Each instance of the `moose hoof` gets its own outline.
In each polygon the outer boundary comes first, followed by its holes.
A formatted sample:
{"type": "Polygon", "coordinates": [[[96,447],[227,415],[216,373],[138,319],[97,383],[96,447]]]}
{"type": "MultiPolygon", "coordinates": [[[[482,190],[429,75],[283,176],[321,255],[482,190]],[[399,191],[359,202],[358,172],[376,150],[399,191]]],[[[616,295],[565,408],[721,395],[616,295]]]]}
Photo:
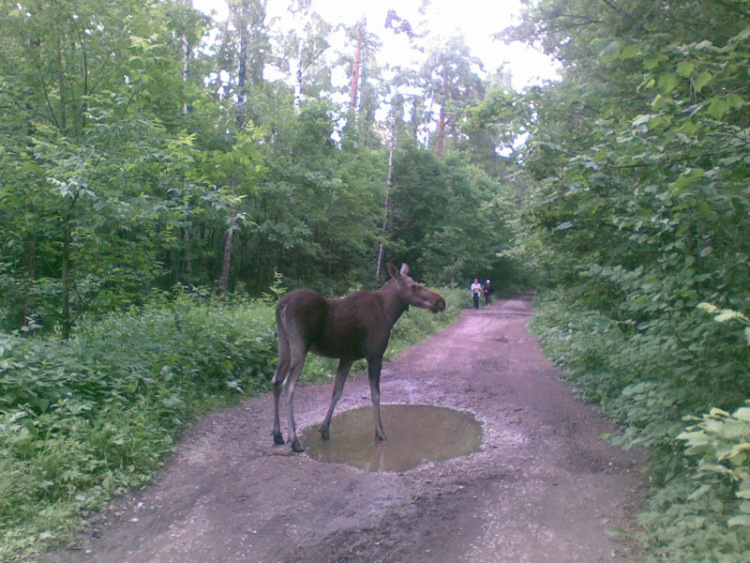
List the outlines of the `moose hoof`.
{"type": "Polygon", "coordinates": [[[379,441],[384,441],[387,439],[385,433],[382,433],[376,432],[376,439],[379,441]]]}
{"type": "Polygon", "coordinates": [[[321,439],[324,440],[330,440],[330,436],[329,429],[327,428],[322,428],[320,429],[321,439]]]}
{"type": "Polygon", "coordinates": [[[278,445],[283,445],[285,442],[281,433],[280,432],[278,433],[274,433],[273,438],[274,436],[274,443],[278,445]]]}
{"type": "Polygon", "coordinates": [[[298,439],[296,439],[292,442],[291,447],[293,452],[297,453],[301,453],[305,451],[303,447],[301,445],[298,439]]]}

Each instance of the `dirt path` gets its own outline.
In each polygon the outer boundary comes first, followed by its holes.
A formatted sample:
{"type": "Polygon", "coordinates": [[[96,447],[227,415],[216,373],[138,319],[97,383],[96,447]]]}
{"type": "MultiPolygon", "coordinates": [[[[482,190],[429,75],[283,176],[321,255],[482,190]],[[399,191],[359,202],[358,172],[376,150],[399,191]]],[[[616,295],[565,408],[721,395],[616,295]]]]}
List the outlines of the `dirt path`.
{"type": "MultiPolygon", "coordinates": [[[[642,479],[639,455],[610,447],[600,436],[612,428],[589,407],[576,401],[525,328],[531,313],[530,295],[518,295],[477,311],[465,311],[456,323],[383,368],[382,403],[432,404],[470,412],[483,424],[484,437],[480,451],[468,456],[424,465],[405,472],[368,472],[341,464],[324,464],[272,444],[272,397],[258,397],[199,422],[154,485],[133,495],[74,549],[45,555],[45,562],[298,562],[548,562],[634,561],[626,545],[605,533],[608,527],[630,525],[642,479]]],[[[294,405],[300,428],[322,421],[331,391],[330,385],[298,387],[294,405]]],[[[370,403],[366,376],[350,379],[336,412],[370,403]]]]}

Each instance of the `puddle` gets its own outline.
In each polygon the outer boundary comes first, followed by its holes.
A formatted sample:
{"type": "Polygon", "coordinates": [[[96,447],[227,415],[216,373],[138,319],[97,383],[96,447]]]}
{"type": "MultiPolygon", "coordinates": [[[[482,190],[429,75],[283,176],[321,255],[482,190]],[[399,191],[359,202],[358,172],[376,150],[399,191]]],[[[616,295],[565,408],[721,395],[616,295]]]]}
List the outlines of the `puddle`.
{"type": "Polygon", "coordinates": [[[330,430],[330,440],[324,442],[320,437],[317,424],[304,430],[301,437],[302,443],[311,457],[324,462],[346,463],[370,471],[405,471],[430,460],[439,461],[469,454],[479,449],[482,438],[482,429],[480,424],[472,415],[447,408],[423,405],[381,405],[381,415],[388,440],[381,442],[376,440],[371,406],[343,412],[333,418],[330,430]]]}

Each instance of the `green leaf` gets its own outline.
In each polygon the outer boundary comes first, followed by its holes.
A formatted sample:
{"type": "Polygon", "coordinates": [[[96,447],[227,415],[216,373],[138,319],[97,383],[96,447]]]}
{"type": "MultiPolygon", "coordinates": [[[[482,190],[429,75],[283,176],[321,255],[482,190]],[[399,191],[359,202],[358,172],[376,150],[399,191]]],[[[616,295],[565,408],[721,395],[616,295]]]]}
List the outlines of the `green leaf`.
{"type": "Polygon", "coordinates": [[[713,314],[719,311],[718,307],[715,306],[709,303],[703,302],[696,307],[710,314],[713,314]]]}
{"type": "Polygon", "coordinates": [[[607,43],[600,49],[599,54],[599,58],[604,62],[610,62],[614,61],[617,57],[619,53],[620,49],[620,41],[616,40],[612,40],[607,43]]]}
{"type": "Polygon", "coordinates": [[[635,44],[625,46],[619,53],[619,58],[624,59],[631,59],[636,57],[640,54],[641,50],[640,46],[635,44]]]}
{"type": "Polygon", "coordinates": [[[680,433],[677,437],[678,440],[683,440],[688,442],[689,446],[694,447],[703,446],[709,443],[710,440],[707,434],[701,430],[697,431],[687,432],[680,433]]]}
{"type": "Polygon", "coordinates": [[[741,453],[745,452],[750,450],[750,443],[744,443],[738,444],[732,447],[731,451],[728,458],[735,457],[741,453]]]}
{"type": "Polygon", "coordinates": [[[182,399],[177,395],[173,395],[168,398],[162,400],[162,404],[169,409],[173,409],[183,403],[182,399]]]}
{"type": "Polygon", "coordinates": [[[681,176],[681,177],[670,185],[670,189],[675,192],[678,192],[687,186],[691,184],[696,180],[702,178],[704,174],[703,170],[699,168],[695,168],[693,169],[687,169],[681,176]]]}
{"type": "Polygon", "coordinates": [[[668,60],[667,56],[660,53],[654,55],[650,55],[644,58],[643,61],[644,66],[647,70],[652,71],[656,69],[660,64],[668,60]]]}
{"type": "Polygon", "coordinates": [[[674,90],[678,86],[679,82],[677,75],[670,73],[664,73],[658,76],[657,83],[657,87],[664,93],[668,93],[674,90]]]}
{"type": "Polygon", "coordinates": [[[734,310],[724,309],[720,313],[716,315],[715,320],[721,323],[727,322],[733,320],[742,320],[747,318],[740,313],[734,310]]]}
{"type": "Polygon", "coordinates": [[[700,93],[704,87],[710,83],[713,77],[709,72],[704,71],[693,80],[693,89],[698,93],[700,93]]]}
{"type": "Polygon", "coordinates": [[[677,64],[676,70],[677,74],[683,78],[687,78],[691,76],[694,70],[695,66],[694,62],[688,61],[684,61],[677,64]]]}
{"type": "Polygon", "coordinates": [[[741,526],[750,526],[750,515],[741,515],[735,516],[729,519],[727,523],[730,527],[741,526]]]}
{"type": "Polygon", "coordinates": [[[700,469],[702,472],[718,474],[719,475],[728,476],[736,479],[735,473],[731,470],[723,465],[719,464],[710,463],[706,463],[701,465],[700,469]]]}
{"type": "Polygon", "coordinates": [[[705,484],[701,486],[687,497],[687,500],[694,500],[701,497],[705,494],[710,491],[711,487],[705,484]]]}
{"type": "Polygon", "coordinates": [[[726,100],[727,104],[733,109],[738,110],[743,108],[747,103],[744,97],[735,93],[727,95],[726,100]]]}
{"type": "Polygon", "coordinates": [[[739,43],[746,42],[750,37],[750,25],[741,32],[732,38],[730,39],[730,43],[739,43]]]}
{"type": "Polygon", "coordinates": [[[708,114],[712,117],[717,120],[721,120],[725,114],[729,111],[730,107],[729,103],[722,99],[718,98],[714,98],[710,103],[707,110],[708,114]]]}

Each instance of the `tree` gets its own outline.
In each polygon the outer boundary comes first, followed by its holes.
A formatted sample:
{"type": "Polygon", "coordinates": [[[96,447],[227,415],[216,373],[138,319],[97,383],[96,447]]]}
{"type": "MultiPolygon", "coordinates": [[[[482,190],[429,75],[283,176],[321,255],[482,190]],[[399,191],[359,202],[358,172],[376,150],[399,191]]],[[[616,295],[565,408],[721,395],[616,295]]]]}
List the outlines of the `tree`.
{"type": "MultiPolygon", "coordinates": [[[[23,279],[25,288],[17,293],[21,316],[41,318],[44,323],[59,323],[62,336],[67,338],[76,316],[91,308],[94,302],[125,295],[129,289],[152,283],[159,273],[152,253],[156,247],[141,237],[154,212],[137,199],[149,191],[153,159],[159,159],[169,129],[180,120],[189,90],[181,75],[182,56],[171,25],[190,12],[175,10],[172,5],[121,1],[104,5],[96,0],[63,3],[29,2],[22,8],[4,3],[2,25],[5,55],[0,61],[2,76],[11,76],[0,93],[0,103],[15,117],[5,122],[2,141],[5,159],[25,164],[13,168],[18,174],[2,186],[8,215],[15,217],[5,233],[24,244],[20,263],[14,252],[3,262],[12,266],[5,280],[23,279]],[[24,198],[25,178],[33,181],[33,199],[24,198]],[[36,217],[33,223],[17,221],[22,209],[36,217]],[[127,251],[138,244],[139,252],[127,251]]],[[[193,26],[191,34],[199,35],[201,18],[180,20],[193,26]]]]}
{"type": "Polygon", "coordinates": [[[315,12],[311,12],[311,0],[294,0],[288,10],[292,17],[292,29],[286,34],[276,38],[276,43],[282,47],[274,64],[288,76],[288,83],[294,84],[294,105],[296,112],[300,111],[304,95],[314,98],[318,90],[322,89],[331,92],[331,70],[324,56],[330,49],[328,37],[332,30],[332,26],[326,22],[315,12]]]}
{"type": "Polygon", "coordinates": [[[344,143],[352,143],[373,148],[382,145],[381,140],[376,131],[375,114],[381,103],[381,70],[377,63],[376,55],[380,47],[380,42],[376,35],[367,32],[367,23],[365,17],[352,27],[346,29],[347,43],[353,54],[343,56],[342,61],[349,65],[348,104],[346,112],[346,124],[343,134],[344,143]]]}
{"type": "Polygon", "coordinates": [[[481,68],[481,62],[472,56],[462,37],[452,37],[444,46],[430,53],[420,72],[426,95],[439,106],[436,136],[436,152],[438,156],[443,155],[446,133],[461,117],[462,110],[468,105],[478,103],[484,93],[483,84],[475,70],[481,68]]]}
{"type": "Polygon", "coordinates": [[[227,71],[230,77],[228,95],[234,97],[238,110],[236,114],[237,126],[241,129],[247,121],[257,122],[256,115],[252,108],[246,106],[251,90],[263,83],[263,74],[270,48],[266,20],[266,0],[230,0],[228,4],[230,13],[225,25],[220,43],[219,58],[221,69],[227,71]]]}
{"type": "Polygon", "coordinates": [[[396,152],[393,179],[391,231],[389,238],[392,253],[402,256],[405,261],[417,265],[427,278],[442,283],[453,283],[479,275],[495,275],[499,270],[501,260],[496,257],[497,252],[504,247],[503,239],[508,236],[488,202],[499,195],[499,186],[484,174],[466,165],[458,153],[446,154],[441,160],[436,154],[403,141],[396,152]]]}
{"type": "Polygon", "coordinates": [[[475,106],[466,108],[465,117],[460,124],[462,136],[457,144],[458,148],[466,153],[471,162],[480,167],[493,178],[500,178],[506,173],[510,162],[520,163],[524,144],[534,124],[534,115],[529,103],[529,98],[525,99],[508,88],[496,88],[488,91],[483,100],[475,106]]]}
{"type": "Polygon", "coordinates": [[[536,115],[525,160],[525,184],[533,187],[523,211],[525,251],[546,266],[566,305],[566,313],[552,321],[566,336],[566,368],[583,395],[599,402],[626,426],[621,443],[650,445],[658,463],[656,476],[669,475],[669,489],[659,494],[647,519],[656,558],[677,561],[698,557],[744,560],[750,550],[746,523],[733,517],[744,510],[728,481],[718,486],[725,468],[715,464],[710,468],[717,480],[696,490],[676,440],[687,418],[701,412],[731,412],[746,401],[750,386],[747,376],[750,349],[737,346],[738,334],[712,325],[699,310],[702,303],[714,303],[722,310],[748,311],[750,274],[749,211],[746,130],[750,80],[746,71],[750,54],[750,14],[741,2],[541,1],[518,29],[562,58],[565,80],[559,85],[526,95],[536,115]]]}

